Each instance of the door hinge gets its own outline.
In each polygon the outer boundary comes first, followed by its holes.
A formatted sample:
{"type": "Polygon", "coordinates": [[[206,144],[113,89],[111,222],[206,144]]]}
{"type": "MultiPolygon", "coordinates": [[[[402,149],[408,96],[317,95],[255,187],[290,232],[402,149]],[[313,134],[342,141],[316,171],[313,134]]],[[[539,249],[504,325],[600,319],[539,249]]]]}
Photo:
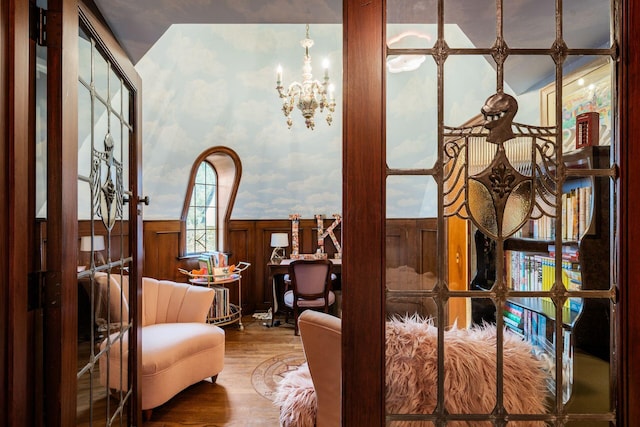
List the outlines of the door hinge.
{"type": "Polygon", "coordinates": [[[30,11],[30,38],[34,40],[38,45],[43,46],[47,46],[47,27],[47,10],[32,4],[30,11]]]}

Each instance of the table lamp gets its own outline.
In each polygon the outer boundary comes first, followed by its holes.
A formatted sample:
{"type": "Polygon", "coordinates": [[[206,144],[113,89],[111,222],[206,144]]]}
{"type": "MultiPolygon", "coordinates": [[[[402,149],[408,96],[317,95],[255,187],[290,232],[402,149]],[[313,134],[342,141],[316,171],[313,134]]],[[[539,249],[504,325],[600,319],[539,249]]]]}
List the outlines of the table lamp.
{"type": "MultiPolygon", "coordinates": [[[[89,257],[97,255],[94,259],[96,261],[96,265],[100,265],[105,264],[105,260],[102,253],[105,249],[105,245],[104,236],[100,235],[93,236],[81,236],[80,251],[85,253],[89,253],[93,250],[93,254],[89,255],[89,257]],[[92,248],[92,238],[93,240],[93,248],[92,248]]],[[[91,258],[89,258],[89,267],[91,263],[91,258]]]]}
{"type": "Polygon", "coordinates": [[[272,233],[271,236],[271,240],[270,245],[273,249],[270,260],[271,263],[280,263],[285,257],[285,248],[289,245],[287,233],[272,233]]]}

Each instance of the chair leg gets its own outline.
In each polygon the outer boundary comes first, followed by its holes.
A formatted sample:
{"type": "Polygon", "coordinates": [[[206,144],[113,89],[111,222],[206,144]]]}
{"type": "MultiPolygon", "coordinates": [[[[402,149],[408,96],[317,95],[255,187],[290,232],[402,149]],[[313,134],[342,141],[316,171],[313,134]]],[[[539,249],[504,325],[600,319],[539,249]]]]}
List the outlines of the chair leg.
{"type": "Polygon", "coordinates": [[[298,324],[298,319],[299,313],[297,308],[294,308],[293,319],[294,317],[294,335],[297,336],[299,335],[298,324]]]}
{"type": "Polygon", "coordinates": [[[142,411],[143,415],[143,420],[146,421],[150,421],[151,419],[152,413],[152,409],[147,409],[142,411]]]}
{"type": "Polygon", "coordinates": [[[211,381],[214,385],[216,383],[218,375],[214,375],[216,376],[211,376],[211,381]]]}

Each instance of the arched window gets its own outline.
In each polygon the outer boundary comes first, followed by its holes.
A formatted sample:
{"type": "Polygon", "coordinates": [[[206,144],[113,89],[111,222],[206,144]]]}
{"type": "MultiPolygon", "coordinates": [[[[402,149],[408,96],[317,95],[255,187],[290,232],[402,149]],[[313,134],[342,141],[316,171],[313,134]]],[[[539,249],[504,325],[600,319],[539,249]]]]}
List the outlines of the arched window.
{"type": "Polygon", "coordinates": [[[186,219],[186,254],[217,250],[217,233],[218,229],[217,200],[217,175],[215,169],[209,162],[205,160],[200,163],[196,174],[186,219]]]}
{"type": "Polygon", "coordinates": [[[204,151],[198,156],[192,168],[182,213],[181,220],[182,237],[181,242],[181,255],[195,254],[207,251],[226,251],[226,230],[241,177],[241,164],[238,155],[228,147],[214,147],[204,151]]]}

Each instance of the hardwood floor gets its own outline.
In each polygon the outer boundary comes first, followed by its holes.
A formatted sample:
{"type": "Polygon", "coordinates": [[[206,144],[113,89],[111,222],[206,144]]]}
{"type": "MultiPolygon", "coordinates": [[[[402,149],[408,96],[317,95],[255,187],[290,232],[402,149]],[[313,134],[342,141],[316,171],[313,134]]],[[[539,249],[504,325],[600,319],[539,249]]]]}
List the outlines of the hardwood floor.
{"type": "Polygon", "coordinates": [[[294,336],[292,323],[272,328],[263,327],[264,320],[257,320],[250,316],[243,317],[244,331],[239,331],[237,325],[225,326],[226,338],[225,367],[219,375],[215,384],[203,381],[188,388],[160,407],[154,409],[151,421],[143,423],[145,427],[178,426],[278,426],[278,408],[254,390],[251,379],[253,371],[261,362],[280,354],[292,352],[302,352],[302,345],[299,337],[294,336]]]}

